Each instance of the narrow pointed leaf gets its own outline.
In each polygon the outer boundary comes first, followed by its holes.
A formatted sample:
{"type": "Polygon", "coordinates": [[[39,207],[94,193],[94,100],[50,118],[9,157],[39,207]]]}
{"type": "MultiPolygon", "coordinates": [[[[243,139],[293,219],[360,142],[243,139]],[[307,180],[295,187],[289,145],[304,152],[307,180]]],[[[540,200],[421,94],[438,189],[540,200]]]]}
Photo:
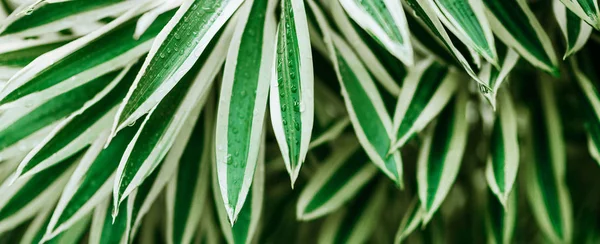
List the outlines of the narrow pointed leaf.
{"type": "Polygon", "coordinates": [[[80,243],[84,235],[89,228],[91,220],[91,213],[85,216],[75,223],[67,230],[51,238],[44,238],[44,234],[46,233],[46,229],[49,223],[50,217],[50,213],[47,213],[39,215],[45,217],[42,225],[37,228],[28,229],[28,231],[32,231],[31,236],[33,240],[29,240],[29,242],[22,240],[22,243],[39,243],[60,244],[73,244],[80,243]]]}
{"type": "Polygon", "coordinates": [[[598,30],[600,29],[600,12],[599,8],[598,1],[592,0],[560,0],[563,4],[580,18],[586,22],[591,26],[598,30]]]}
{"type": "Polygon", "coordinates": [[[3,42],[3,46],[0,50],[0,66],[3,71],[0,77],[8,79],[12,77],[12,75],[8,76],[6,73],[11,68],[17,71],[21,68],[24,67],[41,55],[67,44],[72,37],[57,37],[42,38],[41,40],[33,40],[29,41],[20,39],[15,39],[11,41],[3,42]]]}
{"type": "Polygon", "coordinates": [[[498,199],[491,194],[488,194],[485,217],[485,226],[487,237],[487,243],[492,244],[504,244],[513,243],[512,239],[516,226],[518,204],[516,191],[508,197],[506,202],[504,203],[499,202],[498,199]]]}
{"type": "Polygon", "coordinates": [[[364,186],[374,177],[377,172],[376,167],[369,163],[367,156],[354,138],[342,137],[338,141],[339,145],[328,158],[324,160],[323,165],[311,178],[300,195],[296,208],[296,217],[300,220],[306,221],[318,218],[335,211],[340,208],[351,199],[355,197],[364,186]]]}
{"type": "Polygon", "coordinates": [[[499,59],[500,68],[495,67],[489,63],[484,63],[480,71],[479,76],[482,81],[487,83],[491,88],[491,90],[486,92],[482,93],[487,100],[489,102],[493,109],[496,109],[497,98],[498,91],[503,83],[506,81],[509,74],[516,65],[519,59],[519,55],[512,48],[508,48],[504,45],[502,43],[498,43],[498,47],[499,59]]]}
{"type": "Polygon", "coordinates": [[[123,244],[127,243],[127,228],[128,218],[130,218],[131,210],[129,209],[123,209],[118,215],[113,218],[112,214],[113,210],[113,206],[110,202],[110,197],[107,197],[101,204],[97,206],[94,212],[89,237],[89,244],[105,244],[118,243],[123,244]]]}
{"type": "Polygon", "coordinates": [[[237,22],[236,30],[229,48],[227,61],[225,67],[223,80],[221,87],[216,130],[216,142],[215,146],[217,162],[218,178],[223,200],[227,209],[230,221],[234,222],[245,201],[251,185],[259,152],[260,138],[263,133],[266,105],[273,66],[275,33],[276,29],[275,14],[276,1],[270,0],[247,0],[240,9],[240,15],[237,22]]]}
{"type": "Polygon", "coordinates": [[[552,45],[551,41],[525,0],[513,0],[509,1],[499,0],[483,0],[486,7],[487,16],[493,31],[499,39],[503,41],[508,46],[516,50],[522,57],[535,66],[553,75],[557,75],[559,71],[557,58],[552,45]]]}
{"type": "Polygon", "coordinates": [[[203,55],[210,50],[211,41],[217,37],[218,33],[242,2],[242,0],[195,0],[193,1],[185,1],[173,17],[160,32],[144,62],[143,66],[127,96],[126,101],[120,107],[113,130],[118,131],[150,111],[160,100],[166,96],[203,55]]]}
{"type": "Polygon", "coordinates": [[[571,202],[565,179],[566,163],[566,152],[563,139],[561,123],[554,93],[553,83],[548,82],[548,80],[539,80],[536,86],[532,85],[529,89],[529,97],[528,101],[531,125],[530,132],[530,144],[529,149],[530,157],[526,164],[527,195],[533,215],[543,234],[551,241],[569,243],[572,237],[573,225],[571,202]]]}
{"type": "Polygon", "coordinates": [[[486,177],[488,185],[501,204],[506,207],[508,199],[516,179],[519,163],[519,145],[517,131],[517,116],[508,89],[501,91],[499,98],[500,102],[495,121],[493,127],[490,140],[490,151],[487,158],[486,173],[486,177]]]}
{"type": "Polygon", "coordinates": [[[599,87],[600,83],[590,55],[586,55],[582,53],[575,58],[571,58],[571,66],[574,77],[578,85],[579,97],[580,105],[585,122],[584,126],[586,128],[588,139],[588,147],[591,156],[600,164],[600,98],[599,87]]]}
{"type": "Polygon", "coordinates": [[[405,239],[415,230],[416,230],[419,225],[423,219],[423,208],[421,208],[418,198],[415,198],[410,205],[405,213],[403,217],[396,235],[394,243],[397,244],[401,243],[405,239]]]}
{"type": "Polygon", "coordinates": [[[313,71],[312,58],[304,1],[300,0],[282,0],[281,5],[282,12],[277,30],[277,34],[275,43],[277,52],[274,63],[273,72],[271,79],[270,100],[270,108],[272,124],[275,135],[293,186],[296,180],[307,153],[313,127],[314,111],[313,71]]]}
{"type": "Polygon", "coordinates": [[[391,147],[391,151],[395,151],[406,143],[412,136],[425,128],[445,106],[451,98],[460,83],[460,76],[438,62],[429,59],[417,64],[409,73],[405,81],[402,92],[399,97],[394,115],[393,123],[395,143],[391,147]]]}
{"type": "Polygon", "coordinates": [[[391,53],[407,65],[412,66],[414,57],[408,28],[402,5],[399,1],[385,0],[368,0],[364,1],[354,0],[339,0],[344,9],[349,16],[376,40],[380,43],[391,53]]]}
{"type": "Polygon", "coordinates": [[[565,38],[566,46],[566,51],[562,59],[564,59],[580,50],[584,46],[591,35],[593,28],[585,22],[578,18],[578,16],[570,10],[567,9],[564,4],[561,3],[560,0],[553,0],[553,7],[554,15],[557,21],[562,33],[565,38]]]}
{"type": "Polygon", "coordinates": [[[428,129],[426,138],[419,154],[417,172],[418,194],[424,212],[423,221],[423,225],[426,225],[431,219],[434,213],[438,210],[451,188],[458,173],[461,163],[466,144],[468,123],[466,119],[466,106],[467,98],[466,92],[463,91],[458,93],[446,106],[439,116],[435,123],[428,129]]]}

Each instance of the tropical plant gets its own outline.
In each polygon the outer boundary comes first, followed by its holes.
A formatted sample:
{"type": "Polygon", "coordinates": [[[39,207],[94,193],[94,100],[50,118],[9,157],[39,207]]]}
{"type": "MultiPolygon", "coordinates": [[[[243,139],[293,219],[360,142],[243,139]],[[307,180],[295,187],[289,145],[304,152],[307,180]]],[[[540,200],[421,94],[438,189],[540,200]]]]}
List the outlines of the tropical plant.
{"type": "Polygon", "coordinates": [[[92,0],[1,0],[0,15],[0,181],[0,243],[278,243],[290,241],[297,243],[600,243],[600,81],[594,56],[599,53],[600,12],[597,0],[92,0]]]}

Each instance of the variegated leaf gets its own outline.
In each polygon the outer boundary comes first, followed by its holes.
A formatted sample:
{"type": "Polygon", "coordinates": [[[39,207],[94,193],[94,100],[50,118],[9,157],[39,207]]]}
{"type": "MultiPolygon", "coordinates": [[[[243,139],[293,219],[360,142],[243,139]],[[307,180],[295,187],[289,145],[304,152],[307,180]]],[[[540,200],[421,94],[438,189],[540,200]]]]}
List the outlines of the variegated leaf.
{"type": "Polygon", "coordinates": [[[113,216],[112,214],[114,210],[109,197],[108,197],[94,209],[88,242],[91,244],[124,244],[128,243],[128,236],[127,225],[128,221],[131,217],[131,209],[123,209],[117,216],[113,216]]]}
{"type": "Polygon", "coordinates": [[[585,22],[578,18],[576,14],[566,8],[565,5],[560,2],[560,0],[553,0],[553,7],[554,15],[557,21],[562,33],[565,38],[566,46],[566,51],[562,59],[564,59],[580,50],[586,43],[590,36],[592,32],[592,27],[585,22]]]}
{"type": "Polygon", "coordinates": [[[190,115],[197,116],[202,108],[216,75],[223,63],[227,45],[230,40],[233,25],[229,24],[222,33],[212,41],[194,66],[160,102],[151,110],[149,115],[142,122],[142,127],[129,145],[121,160],[117,173],[113,190],[114,205],[118,206],[129,193],[139,186],[142,181],[154,170],[174,142],[176,136],[190,115]]]}
{"type": "Polygon", "coordinates": [[[487,237],[487,243],[492,244],[506,244],[513,243],[512,238],[516,227],[518,203],[517,200],[517,193],[516,191],[508,196],[505,203],[499,202],[497,198],[492,195],[494,194],[488,194],[485,216],[485,226],[487,237]]]}
{"type": "MultiPolygon", "coordinates": [[[[169,22],[164,27],[158,35],[132,87],[129,91],[125,102],[121,105],[113,127],[113,134],[134,122],[143,115],[151,111],[178,83],[198,61],[205,52],[210,52],[210,46],[230,41],[219,40],[218,33],[243,1],[239,0],[194,0],[184,2],[169,22]]],[[[230,33],[224,33],[226,37],[230,33]]]]}
{"type": "Polygon", "coordinates": [[[75,223],[68,230],[53,237],[54,238],[43,239],[45,232],[50,220],[50,216],[52,208],[49,208],[39,213],[29,226],[22,238],[20,243],[24,244],[33,243],[63,244],[73,244],[80,243],[84,235],[89,228],[91,220],[91,213],[85,216],[75,223]]]}
{"type": "Polygon", "coordinates": [[[508,46],[516,50],[522,57],[535,66],[553,75],[558,75],[558,61],[552,45],[551,41],[525,0],[483,0],[486,7],[487,16],[493,31],[499,39],[503,41],[508,46]]]}
{"type": "Polygon", "coordinates": [[[372,164],[368,163],[368,157],[360,147],[356,139],[351,136],[345,136],[336,141],[336,149],[324,160],[323,165],[311,178],[300,195],[296,208],[296,217],[300,220],[306,221],[318,218],[337,210],[354,197],[377,173],[377,169],[372,164]]]}
{"type": "Polygon", "coordinates": [[[263,132],[266,107],[275,53],[274,46],[276,26],[275,15],[275,9],[277,2],[273,0],[247,0],[240,9],[240,14],[236,28],[229,50],[221,87],[219,105],[216,126],[215,146],[217,162],[217,176],[230,223],[234,223],[245,201],[251,186],[258,155],[260,142],[263,132]]]}
{"type": "Polygon", "coordinates": [[[433,215],[439,208],[452,187],[460,167],[467,140],[468,124],[466,117],[466,109],[467,95],[465,91],[461,91],[455,95],[442,111],[435,123],[429,127],[425,140],[419,154],[417,173],[418,193],[423,211],[423,227],[431,220],[433,215]]]}
{"type": "Polygon", "coordinates": [[[423,209],[421,206],[418,198],[415,198],[411,203],[405,213],[403,217],[398,230],[396,234],[394,243],[399,244],[415,230],[416,230],[419,225],[423,219],[423,209]]]}
{"type": "Polygon", "coordinates": [[[19,38],[13,38],[2,41],[2,47],[0,47],[0,79],[9,79],[24,67],[35,59],[43,54],[59,47],[67,43],[74,37],[69,36],[53,35],[44,38],[31,40],[26,40],[19,38]]]}
{"type": "Polygon", "coordinates": [[[495,67],[489,63],[485,63],[483,64],[479,74],[480,79],[488,84],[491,88],[491,90],[486,92],[484,91],[482,94],[490,104],[495,111],[496,107],[496,99],[498,91],[503,83],[506,81],[509,74],[516,65],[519,59],[519,55],[512,48],[508,48],[502,43],[497,43],[497,49],[499,53],[499,60],[500,68],[495,67]]]}
{"type": "Polygon", "coordinates": [[[507,207],[508,198],[515,182],[519,165],[519,145],[517,131],[517,117],[513,103],[508,89],[504,89],[500,94],[499,99],[500,103],[493,126],[490,139],[490,151],[487,158],[486,175],[487,183],[491,190],[503,206],[507,207]]]}
{"type": "Polygon", "coordinates": [[[228,216],[226,207],[222,199],[219,185],[216,178],[217,170],[216,163],[213,167],[212,187],[220,226],[226,241],[231,244],[236,243],[252,243],[254,238],[257,233],[257,230],[262,213],[262,206],[264,201],[265,175],[265,137],[263,134],[260,144],[259,153],[255,173],[247,199],[241,209],[235,222],[231,223],[228,216]]]}
{"type": "Polygon", "coordinates": [[[404,84],[402,92],[399,96],[393,119],[394,142],[390,148],[391,152],[395,151],[406,143],[412,136],[425,128],[445,106],[451,98],[460,83],[461,76],[443,65],[431,59],[428,59],[417,64],[409,73],[404,84]]]}
{"type": "Polygon", "coordinates": [[[465,45],[475,51],[477,55],[481,55],[484,59],[498,67],[498,59],[494,43],[494,38],[492,32],[485,14],[483,4],[481,0],[429,0],[430,4],[434,7],[438,16],[448,29],[452,31],[465,45]]]}
{"type": "Polygon", "coordinates": [[[596,162],[600,164],[600,98],[599,87],[600,83],[590,55],[586,55],[582,53],[571,59],[571,68],[575,79],[578,85],[580,96],[578,96],[582,110],[582,113],[586,123],[584,125],[587,131],[589,152],[596,162]]]}
{"type": "Polygon", "coordinates": [[[380,43],[392,54],[408,66],[412,66],[414,57],[408,28],[402,5],[399,1],[387,0],[339,0],[344,9],[353,20],[376,40],[380,43]]]}
{"type": "Polygon", "coordinates": [[[318,243],[366,243],[373,234],[379,223],[381,215],[385,209],[386,193],[386,185],[382,183],[377,183],[377,181],[372,181],[369,185],[361,191],[359,196],[345,209],[327,218],[324,223],[318,238],[318,243]]]}
{"type": "Polygon", "coordinates": [[[276,138],[293,186],[298,176],[301,166],[305,159],[310,141],[314,117],[314,108],[313,69],[310,42],[304,4],[303,0],[282,0],[281,5],[282,12],[277,30],[276,45],[277,52],[272,70],[270,97],[270,104],[271,120],[276,138]]]}
{"type": "Polygon", "coordinates": [[[592,0],[560,0],[564,5],[583,20],[593,27],[598,30],[600,29],[600,11],[598,1],[592,0]]]}

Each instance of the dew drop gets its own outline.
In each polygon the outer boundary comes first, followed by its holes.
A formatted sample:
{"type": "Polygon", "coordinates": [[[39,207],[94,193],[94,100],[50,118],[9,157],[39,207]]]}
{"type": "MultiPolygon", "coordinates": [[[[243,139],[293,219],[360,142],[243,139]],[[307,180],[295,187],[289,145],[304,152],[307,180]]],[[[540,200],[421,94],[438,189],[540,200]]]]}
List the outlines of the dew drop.
{"type": "Polygon", "coordinates": [[[296,85],[292,85],[291,87],[291,91],[294,93],[296,93],[298,89],[296,85]]]}
{"type": "Polygon", "coordinates": [[[284,118],[282,121],[283,125],[287,125],[287,122],[284,118]]]}
{"type": "Polygon", "coordinates": [[[134,126],[135,125],[135,121],[130,122],[127,126],[130,127],[134,126]]]}
{"type": "Polygon", "coordinates": [[[294,122],[294,127],[298,132],[300,130],[300,126],[298,122],[294,122]]]}
{"type": "Polygon", "coordinates": [[[285,104],[284,103],[281,107],[281,111],[284,112],[287,110],[287,105],[285,104]]]}

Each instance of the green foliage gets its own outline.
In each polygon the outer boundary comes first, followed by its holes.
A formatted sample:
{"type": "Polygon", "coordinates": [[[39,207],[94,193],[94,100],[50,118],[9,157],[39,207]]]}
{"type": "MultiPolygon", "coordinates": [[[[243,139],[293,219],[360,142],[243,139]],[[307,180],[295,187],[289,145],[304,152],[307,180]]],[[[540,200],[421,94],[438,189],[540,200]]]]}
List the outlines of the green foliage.
{"type": "Polygon", "coordinates": [[[600,243],[600,74],[593,55],[600,55],[600,12],[597,0],[67,0],[0,0],[0,243],[327,243],[600,243]]]}

